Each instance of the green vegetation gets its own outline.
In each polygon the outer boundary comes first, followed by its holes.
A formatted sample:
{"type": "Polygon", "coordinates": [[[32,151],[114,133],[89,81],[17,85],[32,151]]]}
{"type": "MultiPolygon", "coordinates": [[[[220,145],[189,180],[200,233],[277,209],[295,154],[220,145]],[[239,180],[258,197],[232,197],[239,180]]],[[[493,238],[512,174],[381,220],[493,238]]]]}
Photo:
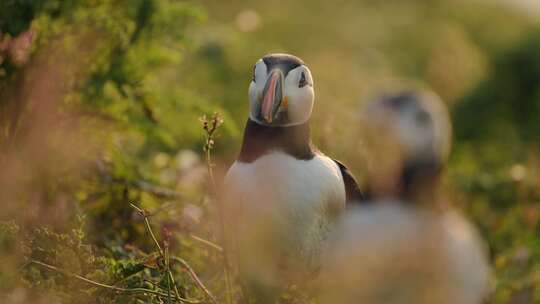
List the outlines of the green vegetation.
{"type": "MultiPolygon", "coordinates": [[[[452,111],[455,135],[453,152],[444,185],[445,197],[474,220],[489,244],[496,278],[492,303],[540,303],[540,53],[540,36],[535,17],[494,1],[443,0],[439,1],[278,1],[72,0],[1,0],[0,5],[0,216],[0,294],[3,303],[171,303],[183,298],[222,303],[230,296],[239,297],[234,282],[227,284],[218,229],[211,224],[219,212],[208,182],[204,148],[212,148],[217,182],[237,151],[247,111],[247,89],[254,62],[265,53],[282,51],[296,54],[305,60],[314,74],[316,96],[313,129],[315,140],[322,150],[346,162],[358,176],[364,177],[363,151],[355,112],[372,90],[405,86],[428,86],[442,96],[452,111]],[[199,118],[219,111],[224,121],[210,143],[199,118]]],[[[289,294],[283,301],[295,302],[289,294]]]]}

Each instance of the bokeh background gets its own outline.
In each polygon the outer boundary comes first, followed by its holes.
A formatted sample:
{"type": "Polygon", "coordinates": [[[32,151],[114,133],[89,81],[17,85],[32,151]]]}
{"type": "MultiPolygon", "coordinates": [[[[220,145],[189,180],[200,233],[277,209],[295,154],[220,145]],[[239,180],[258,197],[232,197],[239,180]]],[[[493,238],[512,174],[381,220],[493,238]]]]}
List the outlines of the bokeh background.
{"type": "MultiPolygon", "coordinates": [[[[312,124],[314,142],[326,153],[345,162],[363,182],[365,167],[357,113],[363,101],[376,91],[407,87],[432,89],[441,96],[451,111],[454,131],[453,150],[444,181],[444,197],[473,220],[488,243],[495,276],[492,303],[540,303],[540,2],[533,0],[465,0],[259,1],[91,0],[1,0],[0,11],[0,293],[7,303],[97,303],[159,303],[158,296],[113,292],[28,262],[36,259],[102,283],[165,290],[161,267],[151,264],[154,245],[131,202],[152,212],[151,222],[159,240],[165,240],[171,252],[185,259],[220,300],[226,298],[220,253],[200,239],[219,244],[219,236],[210,222],[215,205],[210,192],[203,148],[206,139],[199,117],[219,112],[224,122],[217,131],[212,152],[217,182],[238,151],[247,114],[247,89],[255,60],[270,52],[288,52],[303,58],[313,73],[316,95],[312,124]]],[[[174,274],[184,296],[205,297],[183,271],[174,274]]]]}

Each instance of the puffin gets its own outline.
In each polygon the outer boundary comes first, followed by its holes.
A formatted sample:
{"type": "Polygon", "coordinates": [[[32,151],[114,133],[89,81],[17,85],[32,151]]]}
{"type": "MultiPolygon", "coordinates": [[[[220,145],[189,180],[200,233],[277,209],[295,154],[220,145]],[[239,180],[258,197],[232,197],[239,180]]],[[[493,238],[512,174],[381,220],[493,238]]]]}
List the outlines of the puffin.
{"type": "Polygon", "coordinates": [[[360,118],[368,152],[368,184],[368,192],[365,204],[355,206],[341,217],[330,235],[323,257],[319,286],[321,304],[370,303],[374,304],[445,303],[482,304],[490,294],[490,270],[485,244],[472,223],[439,197],[437,189],[450,151],[451,129],[447,110],[440,98],[430,91],[405,90],[386,93],[370,101],[362,108],[360,118]]]}
{"type": "Polygon", "coordinates": [[[249,88],[249,113],[239,155],[226,174],[224,182],[226,225],[226,233],[236,256],[240,275],[250,293],[261,303],[271,303],[287,285],[301,282],[317,273],[322,247],[333,224],[348,202],[362,200],[362,193],[354,176],[342,163],[325,155],[315,148],[310,139],[310,120],[315,98],[313,77],[307,65],[298,57],[287,54],[269,54],[258,60],[254,66],[252,79],[249,88]]]}

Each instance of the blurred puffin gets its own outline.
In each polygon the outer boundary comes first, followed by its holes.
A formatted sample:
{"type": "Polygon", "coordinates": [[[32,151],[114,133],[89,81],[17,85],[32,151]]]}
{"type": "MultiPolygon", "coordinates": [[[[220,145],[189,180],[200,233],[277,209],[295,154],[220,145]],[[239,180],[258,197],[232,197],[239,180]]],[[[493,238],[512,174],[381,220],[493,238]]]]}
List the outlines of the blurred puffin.
{"type": "Polygon", "coordinates": [[[370,194],[369,202],[355,207],[344,215],[331,235],[324,259],[320,285],[322,304],[369,303],[373,304],[440,303],[480,304],[489,293],[489,283],[490,271],[484,245],[473,226],[459,213],[440,204],[436,194],[439,179],[450,149],[451,130],[447,111],[440,99],[433,94],[425,92],[400,92],[379,98],[367,104],[362,115],[367,131],[364,135],[368,140],[372,163],[377,166],[369,170],[370,194]]]}
{"type": "Polygon", "coordinates": [[[289,279],[300,273],[309,273],[317,268],[321,246],[334,219],[345,207],[347,201],[361,200],[361,193],[355,179],[343,164],[326,156],[311,145],[309,121],[314,103],[313,79],[310,70],[300,58],[286,54],[270,54],[257,61],[254,67],[253,77],[249,89],[250,111],[239,156],[227,173],[224,185],[228,218],[229,233],[234,238],[241,271],[248,284],[257,285],[265,298],[270,300],[275,294],[271,287],[278,289],[289,279]]]}

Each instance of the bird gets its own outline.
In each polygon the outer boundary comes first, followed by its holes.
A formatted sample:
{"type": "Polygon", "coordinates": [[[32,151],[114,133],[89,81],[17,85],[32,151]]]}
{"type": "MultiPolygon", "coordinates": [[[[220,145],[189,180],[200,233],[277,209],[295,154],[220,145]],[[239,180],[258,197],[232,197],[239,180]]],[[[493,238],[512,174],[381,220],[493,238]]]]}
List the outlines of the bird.
{"type": "Polygon", "coordinates": [[[355,178],[344,164],[325,155],[315,148],[310,139],[310,120],[315,98],[313,77],[310,70],[303,60],[293,55],[276,53],[266,55],[256,62],[249,88],[249,113],[239,155],[226,174],[224,182],[228,232],[232,237],[241,274],[253,286],[258,286],[262,298],[271,299],[282,289],[284,281],[293,281],[316,273],[322,245],[334,220],[345,208],[347,202],[361,200],[362,193],[355,178]]]}
{"type": "Polygon", "coordinates": [[[448,303],[481,304],[490,294],[490,271],[485,244],[474,227],[462,214],[440,201],[437,194],[437,187],[450,151],[451,127],[447,111],[440,98],[432,92],[424,90],[400,90],[395,92],[387,92],[367,103],[362,109],[360,117],[365,129],[364,135],[373,165],[368,168],[368,192],[365,204],[355,206],[341,217],[329,237],[328,244],[323,254],[319,297],[322,304],[332,303],[343,304],[353,303],[394,304],[448,303]]]}

